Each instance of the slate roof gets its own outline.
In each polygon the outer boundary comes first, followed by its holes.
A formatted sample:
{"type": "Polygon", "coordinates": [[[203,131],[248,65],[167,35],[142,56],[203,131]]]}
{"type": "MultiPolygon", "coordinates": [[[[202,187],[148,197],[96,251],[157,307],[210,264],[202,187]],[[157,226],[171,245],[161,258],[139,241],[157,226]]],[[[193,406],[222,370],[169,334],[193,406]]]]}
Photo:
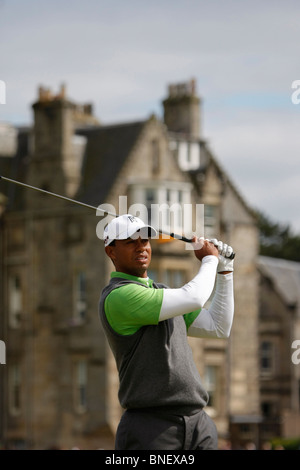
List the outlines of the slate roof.
{"type": "Polygon", "coordinates": [[[125,162],[137,139],[147,121],[139,121],[137,122],[111,125],[94,128],[77,130],[76,134],[86,136],[88,140],[85,152],[82,170],[82,182],[78,192],[76,198],[85,203],[97,206],[105,201],[109,191],[122,167],[125,162]]]}
{"type": "Polygon", "coordinates": [[[296,306],[299,318],[300,316],[300,262],[296,262],[287,260],[262,256],[258,256],[257,265],[260,272],[271,280],[278,293],[288,306],[296,306]]]}

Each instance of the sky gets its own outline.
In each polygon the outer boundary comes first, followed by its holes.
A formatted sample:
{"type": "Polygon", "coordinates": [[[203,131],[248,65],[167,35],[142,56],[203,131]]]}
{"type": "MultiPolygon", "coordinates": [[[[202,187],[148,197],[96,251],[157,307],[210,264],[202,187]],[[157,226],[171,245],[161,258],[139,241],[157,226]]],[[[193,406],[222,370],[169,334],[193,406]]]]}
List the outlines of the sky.
{"type": "Polygon", "coordinates": [[[93,103],[95,116],[104,124],[145,119],[154,113],[162,119],[162,100],[167,97],[167,85],[197,79],[197,92],[201,99],[201,135],[248,205],[263,212],[273,222],[288,224],[295,234],[300,234],[300,60],[300,0],[154,0],[148,1],[138,0],[0,0],[0,79],[6,83],[6,104],[0,104],[0,121],[18,125],[29,125],[33,123],[32,104],[36,101],[39,86],[49,87],[56,94],[65,83],[68,98],[79,103],[93,103]]]}

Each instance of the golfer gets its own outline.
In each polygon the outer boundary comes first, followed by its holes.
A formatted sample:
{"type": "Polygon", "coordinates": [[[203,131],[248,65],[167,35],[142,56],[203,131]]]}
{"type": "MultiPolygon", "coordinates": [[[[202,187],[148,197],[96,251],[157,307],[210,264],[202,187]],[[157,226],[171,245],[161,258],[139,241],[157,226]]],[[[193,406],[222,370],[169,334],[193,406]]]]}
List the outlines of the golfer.
{"type": "Polygon", "coordinates": [[[204,410],[209,398],[192,357],[192,352],[187,340],[187,335],[202,338],[227,338],[230,333],[234,310],[233,287],[233,260],[227,259],[233,251],[231,247],[215,240],[194,239],[194,254],[200,262],[198,274],[182,288],[171,289],[148,278],[147,272],[151,259],[150,238],[156,236],[155,228],[144,224],[142,220],[126,213],[114,219],[104,229],[104,240],[105,250],[115,267],[109,283],[102,291],[99,307],[101,321],[116,361],[119,377],[119,400],[124,411],[117,430],[115,450],[212,450],[218,447],[217,431],[214,423],[204,410]],[[204,307],[212,293],[216,285],[209,307],[204,307]]]}

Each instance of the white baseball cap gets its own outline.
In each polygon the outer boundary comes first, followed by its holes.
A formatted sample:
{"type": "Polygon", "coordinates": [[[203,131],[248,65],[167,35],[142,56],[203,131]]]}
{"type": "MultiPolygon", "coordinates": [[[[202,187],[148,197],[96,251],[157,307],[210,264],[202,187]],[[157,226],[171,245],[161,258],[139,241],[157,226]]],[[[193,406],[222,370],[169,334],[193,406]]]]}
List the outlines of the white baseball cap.
{"type": "Polygon", "coordinates": [[[133,216],[129,214],[124,214],[114,219],[105,227],[103,237],[105,246],[109,245],[115,240],[124,240],[130,238],[134,239],[139,237],[144,238],[152,238],[157,235],[157,231],[151,226],[144,223],[140,218],[133,216]]]}

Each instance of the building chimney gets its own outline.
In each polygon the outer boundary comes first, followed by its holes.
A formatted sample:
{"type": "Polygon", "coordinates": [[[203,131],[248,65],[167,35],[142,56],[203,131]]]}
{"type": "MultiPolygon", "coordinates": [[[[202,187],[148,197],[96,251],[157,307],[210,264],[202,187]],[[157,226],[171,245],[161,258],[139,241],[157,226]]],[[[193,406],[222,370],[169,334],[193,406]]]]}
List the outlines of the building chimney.
{"type": "Polygon", "coordinates": [[[164,111],[164,121],[169,131],[183,134],[183,135],[197,139],[200,139],[200,99],[196,94],[196,83],[195,79],[192,79],[188,82],[174,84],[170,84],[168,87],[169,96],[163,101],[164,111]]]}

